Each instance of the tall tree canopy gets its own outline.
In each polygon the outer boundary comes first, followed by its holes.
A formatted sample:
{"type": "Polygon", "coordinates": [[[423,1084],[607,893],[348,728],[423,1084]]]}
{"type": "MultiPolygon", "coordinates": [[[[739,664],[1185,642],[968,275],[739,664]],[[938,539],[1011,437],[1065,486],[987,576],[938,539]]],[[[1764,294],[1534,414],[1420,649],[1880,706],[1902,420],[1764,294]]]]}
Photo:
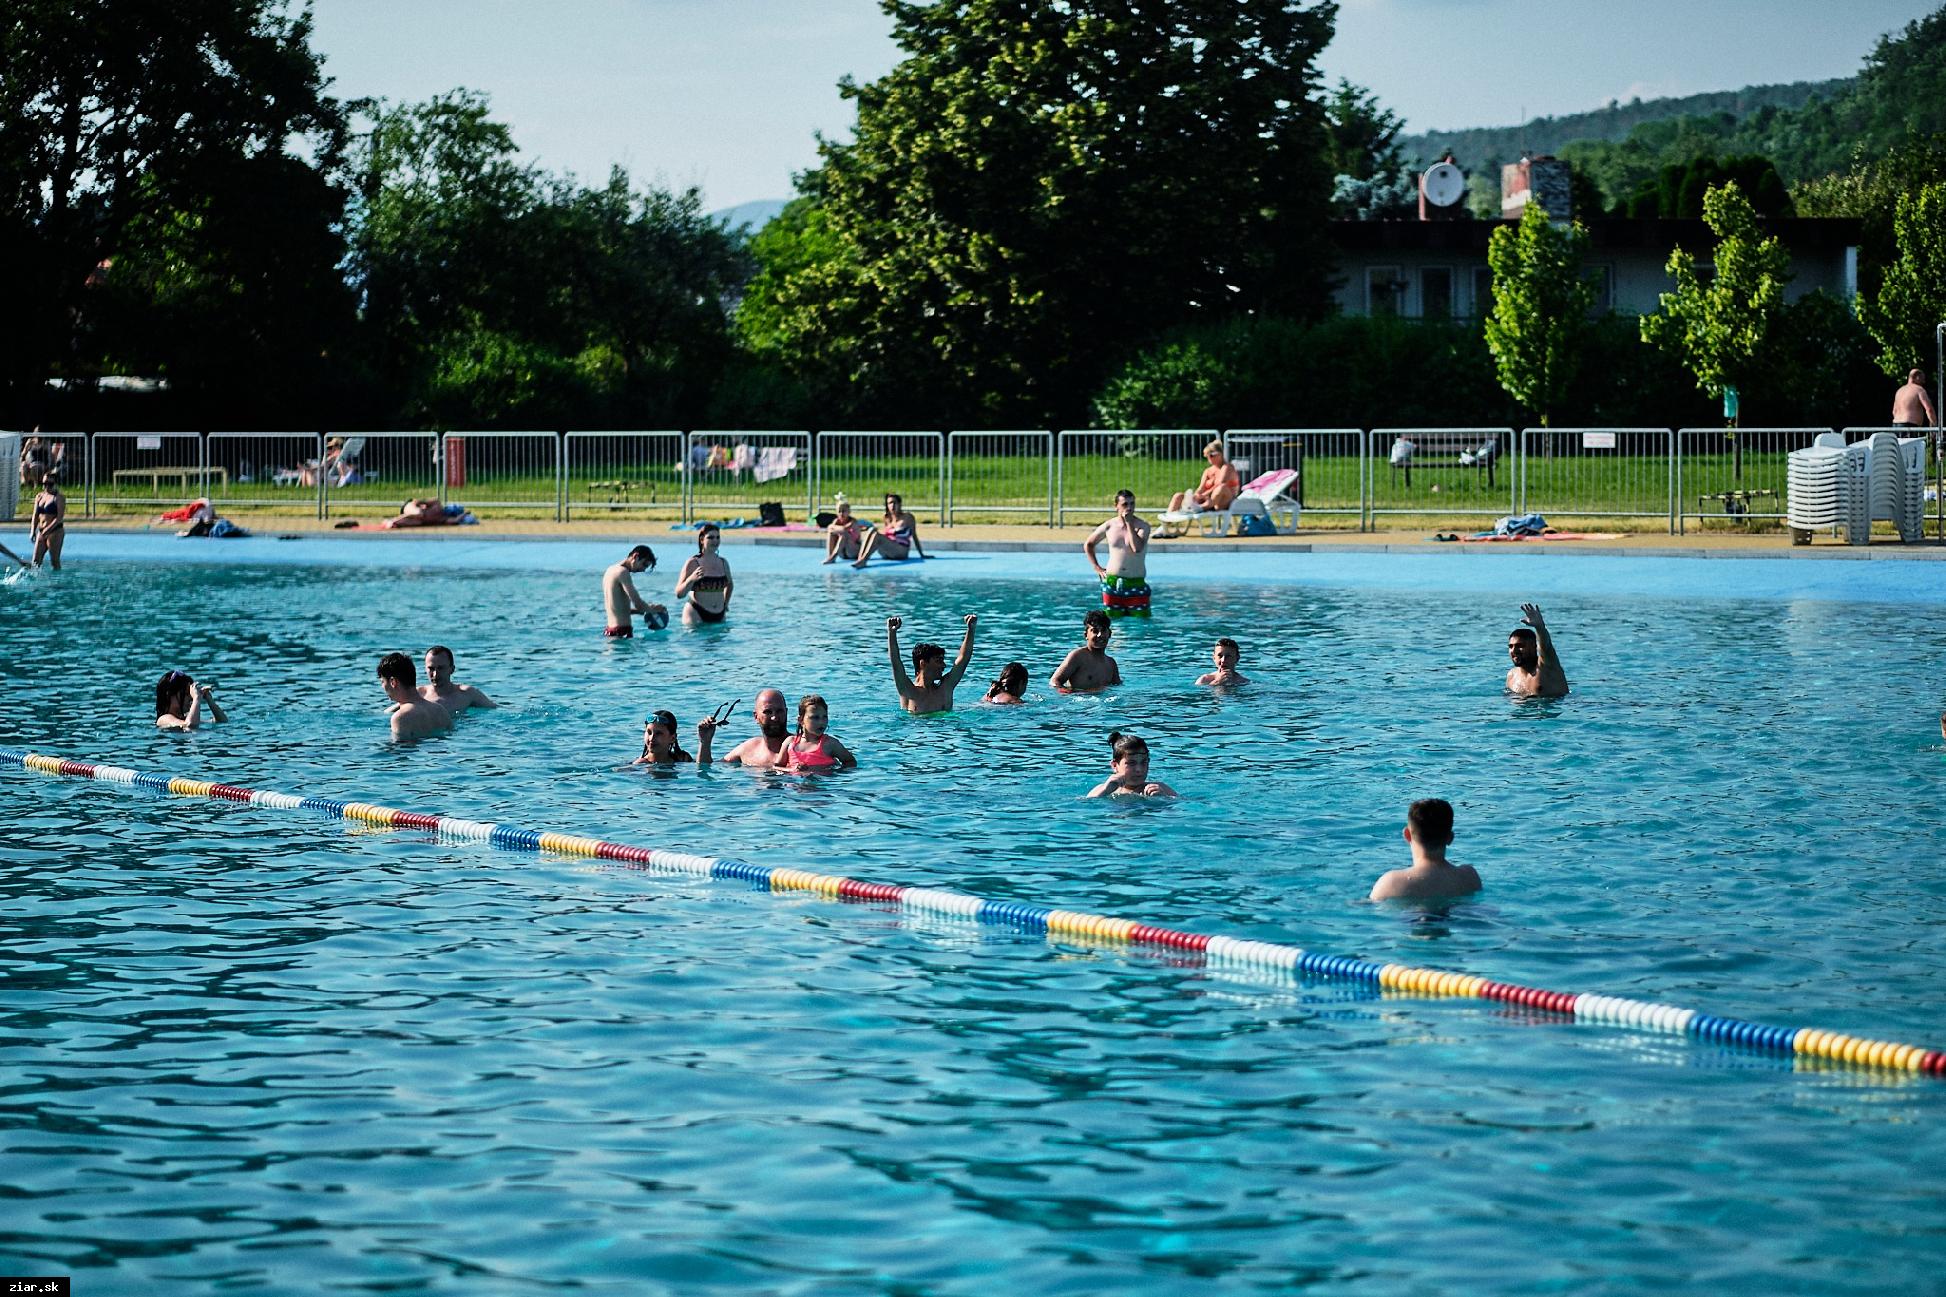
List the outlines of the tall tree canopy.
{"type": "Polygon", "coordinates": [[[98,265],[123,253],[132,227],[174,211],[196,217],[214,197],[237,198],[227,179],[251,160],[282,153],[299,139],[327,158],[337,146],[342,122],[309,44],[309,16],[288,17],[280,0],[173,0],[168,4],[119,4],[106,0],[12,0],[0,20],[0,255],[17,294],[0,347],[11,381],[33,389],[59,360],[75,361],[73,328],[98,265]]]}
{"type": "Polygon", "coordinates": [[[1315,60],[1332,33],[1336,5],[1275,0],[881,0],[906,58],[881,81],[842,87],[859,108],[855,141],[822,144],[823,165],[808,184],[824,211],[802,229],[827,245],[824,258],[781,253],[754,309],[779,354],[870,394],[919,390],[939,420],[1081,416],[1097,378],[1140,344],[1175,324],[1258,309],[1306,315],[1323,309],[1329,261],[1322,239],[1331,183],[1315,60]]]}
{"type": "Polygon", "coordinates": [[[1492,275],[1493,309],[1483,323],[1484,336],[1504,390],[1548,426],[1561,408],[1578,369],[1596,291],[1582,271],[1589,237],[1581,224],[1554,223],[1538,202],[1529,203],[1518,226],[1499,225],[1490,234],[1488,260],[1492,275]]]}

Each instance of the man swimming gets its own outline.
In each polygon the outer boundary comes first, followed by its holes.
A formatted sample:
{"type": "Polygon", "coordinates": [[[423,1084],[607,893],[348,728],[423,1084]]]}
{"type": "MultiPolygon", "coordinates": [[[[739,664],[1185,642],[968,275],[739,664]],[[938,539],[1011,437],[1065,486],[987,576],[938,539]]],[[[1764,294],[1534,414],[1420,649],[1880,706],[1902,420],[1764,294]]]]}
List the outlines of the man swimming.
{"type": "Polygon", "coordinates": [[[667,624],[667,611],[661,604],[648,604],[641,599],[633,583],[633,575],[653,570],[656,560],[652,549],[646,545],[639,545],[632,548],[622,561],[608,568],[603,575],[603,591],[607,620],[605,635],[610,638],[631,638],[633,634],[632,614],[640,612],[651,629],[660,629],[667,624]]]}
{"type": "Polygon", "coordinates": [[[912,649],[913,670],[908,677],[897,640],[902,618],[887,618],[888,650],[895,686],[903,708],[912,714],[926,714],[952,710],[956,687],[969,665],[974,643],[977,615],[967,615],[964,619],[966,629],[952,669],[946,670],[944,648],[938,644],[920,643],[912,649]]]}
{"type": "Polygon", "coordinates": [[[393,708],[391,712],[391,733],[394,740],[416,739],[454,728],[451,714],[445,707],[424,698],[417,692],[415,671],[411,660],[402,653],[393,652],[382,658],[377,667],[377,675],[393,708]]]}
{"type": "Polygon", "coordinates": [[[1571,691],[1539,607],[1533,604],[1522,604],[1523,625],[1510,632],[1507,651],[1513,664],[1507,674],[1505,686],[1509,692],[1521,697],[1562,697],[1571,691]]]}
{"type": "Polygon", "coordinates": [[[1195,682],[1199,686],[1237,686],[1249,683],[1236,669],[1240,656],[1239,644],[1232,638],[1222,637],[1216,641],[1212,651],[1214,670],[1199,677],[1195,682]]]}
{"type": "Polygon", "coordinates": [[[1135,513],[1135,496],[1124,488],[1115,496],[1116,516],[1099,525],[1086,540],[1082,548],[1101,583],[1104,610],[1111,616],[1149,616],[1151,592],[1146,580],[1146,558],[1152,527],[1135,513]],[[1109,548],[1109,560],[1105,567],[1096,558],[1096,547],[1105,541],[1109,548]]]}
{"type": "MultiPolygon", "coordinates": [[[[760,733],[742,742],[721,759],[725,764],[738,764],[752,768],[769,768],[778,764],[790,734],[787,701],[783,693],[775,689],[765,689],[756,694],[752,712],[759,725],[760,733]]],[[[698,724],[699,745],[695,758],[698,765],[706,765],[712,762],[712,742],[718,723],[711,716],[698,724]]]]}
{"type": "Polygon", "coordinates": [[[473,686],[455,683],[452,678],[455,662],[452,651],[443,645],[434,645],[425,652],[424,664],[429,683],[419,687],[418,692],[426,700],[442,706],[455,715],[473,707],[492,709],[498,707],[484,692],[473,686]]]}
{"type": "Polygon", "coordinates": [[[1112,626],[1107,615],[1102,610],[1091,610],[1084,618],[1084,645],[1070,652],[1050,678],[1050,686],[1062,692],[1093,692],[1122,684],[1117,664],[1105,651],[1112,632],[1112,626]]]}
{"type": "Polygon", "coordinates": [[[1413,863],[1409,868],[1388,871],[1375,882],[1368,900],[1429,900],[1448,899],[1479,892],[1483,885],[1474,867],[1448,863],[1445,853],[1453,838],[1454,809],[1443,799],[1422,799],[1411,804],[1402,834],[1412,851],[1413,863]]]}

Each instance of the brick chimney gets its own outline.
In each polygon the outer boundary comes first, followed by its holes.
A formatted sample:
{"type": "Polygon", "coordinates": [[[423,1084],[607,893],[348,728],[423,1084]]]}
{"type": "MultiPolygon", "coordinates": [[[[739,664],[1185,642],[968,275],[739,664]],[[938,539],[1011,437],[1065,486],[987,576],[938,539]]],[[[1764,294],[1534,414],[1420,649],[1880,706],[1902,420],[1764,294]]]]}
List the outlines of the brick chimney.
{"type": "Polygon", "coordinates": [[[1518,163],[1503,165],[1501,215],[1502,220],[1519,221],[1530,203],[1538,203],[1553,221],[1566,221],[1572,219],[1570,167],[1567,162],[1545,155],[1537,157],[1523,157],[1518,163]]]}

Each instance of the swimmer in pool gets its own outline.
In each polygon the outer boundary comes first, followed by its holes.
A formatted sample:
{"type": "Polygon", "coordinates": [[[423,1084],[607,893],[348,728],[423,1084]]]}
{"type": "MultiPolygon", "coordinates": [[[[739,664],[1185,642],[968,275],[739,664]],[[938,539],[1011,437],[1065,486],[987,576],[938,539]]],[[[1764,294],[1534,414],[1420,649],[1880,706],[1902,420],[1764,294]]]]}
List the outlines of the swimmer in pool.
{"type": "Polygon", "coordinates": [[[474,707],[493,709],[498,707],[484,692],[475,687],[454,682],[452,678],[455,662],[452,650],[442,645],[434,645],[425,652],[424,662],[428,683],[419,687],[419,692],[426,700],[439,704],[455,715],[474,707]]]}
{"type": "Polygon", "coordinates": [[[982,702],[998,705],[1018,705],[1025,702],[1024,696],[1029,680],[1027,669],[1020,662],[1009,662],[1001,671],[984,696],[982,702]]]}
{"type": "Polygon", "coordinates": [[[227,716],[215,698],[213,686],[196,682],[186,672],[170,670],[158,682],[155,693],[156,726],[163,729],[194,730],[206,723],[226,722],[227,716]]]}
{"type": "Polygon", "coordinates": [[[1117,664],[1105,651],[1112,633],[1112,625],[1106,613],[1098,609],[1089,611],[1084,618],[1084,643],[1082,647],[1072,650],[1050,678],[1050,685],[1058,691],[1074,693],[1099,691],[1122,683],[1117,664]]]}
{"type": "Polygon", "coordinates": [[[378,664],[377,673],[386,694],[393,705],[391,713],[391,733],[394,740],[413,739],[453,729],[452,714],[445,707],[424,698],[417,691],[415,670],[411,659],[400,653],[394,652],[386,655],[378,664]]]}
{"type": "Polygon", "coordinates": [[[1089,798],[1120,796],[1176,797],[1175,791],[1167,785],[1149,780],[1150,753],[1146,742],[1138,736],[1117,731],[1109,734],[1112,758],[1111,777],[1088,794],[1089,798]]]}
{"type": "Polygon", "coordinates": [[[1507,674],[1505,685],[1508,692],[1520,697],[1562,697],[1571,691],[1539,606],[1530,603],[1521,605],[1523,625],[1509,633],[1508,650],[1512,666],[1507,674]]]}
{"type": "Polygon", "coordinates": [[[1477,870],[1470,866],[1450,864],[1444,855],[1453,838],[1454,809],[1443,799],[1422,799],[1411,804],[1402,836],[1411,848],[1413,863],[1410,868],[1391,870],[1380,877],[1371,890],[1369,900],[1440,900],[1469,895],[1483,889],[1477,870]]]}
{"type": "Polygon", "coordinates": [[[969,665],[974,643],[977,615],[968,615],[964,618],[966,630],[951,670],[946,669],[944,648],[938,644],[922,643],[912,649],[913,671],[908,677],[898,643],[898,631],[903,624],[901,617],[887,619],[888,649],[894,682],[902,707],[913,714],[926,714],[952,710],[955,688],[969,665]]]}
{"type": "Polygon", "coordinates": [[[718,553],[721,541],[720,529],[715,523],[704,523],[698,533],[698,553],[686,561],[674,590],[675,598],[686,599],[682,615],[686,625],[724,622],[733,588],[733,581],[728,563],[718,553]]]}
{"type": "MultiPolygon", "coordinates": [[[[787,700],[782,692],[768,687],[758,693],[754,701],[753,712],[761,733],[742,742],[721,759],[725,763],[761,769],[779,764],[784,745],[789,736],[787,700]]],[[[698,724],[699,744],[696,759],[699,765],[711,764],[712,744],[718,722],[713,715],[698,724]]]]}
{"type": "Polygon", "coordinates": [[[649,604],[641,599],[632,580],[633,575],[653,570],[657,559],[648,545],[637,545],[630,550],[622,561],[608,568],[603,575],[603,594],[607,620],[605,633],[608,638],[633,638],[632,614],[641,613],[650,629],[660,629],[667,624],[667,610],[661,604],[649,604]]]}
{"type": "Polygon", "coordinates": [[[1248,680],[1235,670],[1240,657],[1240,649],[1236,641],[1228,637],[1217,639],[1212,651],[1212,658],[1215,669],[1199,677],[1195,682],[1199,686],[1235,686],[1247,684],[1248,680]]]}
{"type": "Polygon", "coordinates": [[[856,758],[841,742],[827,732],[828,706],[820,695],[808,694],[801,697],[798,709],[798,726],[796,734],[785,742],[776,767],[802,773],[818,773],[857,768],[856,758]]]}
{"type": "Polygon", "coordinates": [[[659,710],[650,715],[646,721],[641,755],[630,765],[646,765],[661,766],[695,761],[695,757],[680,746],[678,721],[671,711],[659,710]]]}

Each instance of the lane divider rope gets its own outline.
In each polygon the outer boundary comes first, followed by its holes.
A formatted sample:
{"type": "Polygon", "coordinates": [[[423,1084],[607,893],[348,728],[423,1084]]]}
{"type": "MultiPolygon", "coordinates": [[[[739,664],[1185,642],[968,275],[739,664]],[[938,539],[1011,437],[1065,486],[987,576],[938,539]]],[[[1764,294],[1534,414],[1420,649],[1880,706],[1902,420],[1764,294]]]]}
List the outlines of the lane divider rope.
{"type": "Polygon", "coordinates": [[[1198,933],[1124,919],[944,890],[874,882],[728,858],[652,849],[581,836],[318,797],[306,797],[180,777],[166,778],[119,767],[0,748],[0,768],[15,767],[49,775],[85,778],[179,796],[212,798],[283,810],[309,811],[373,826],[430,831],[447,838],[509,850],[601,859],[703,878],[749,882],[776,892],[806,891],[830,899],[889,903],[927,915],[949,916],[1053,936],[1153,946],[1198,953],[1210,964],[1284,972],[1316,980],[1348,981],[1424,995],[1497,1001],[1606,1025],[1688,1036],[1773,1054],[1802,1055],[1873,1068],[1946,1077],[1946,1052],[1812,1028],[1789,1028],[1706,1014],[1692,1009],[1607,995],[1555,991],[1494,981],[1468,974],[1311,952],[1289,944],[1198,933]]]}

